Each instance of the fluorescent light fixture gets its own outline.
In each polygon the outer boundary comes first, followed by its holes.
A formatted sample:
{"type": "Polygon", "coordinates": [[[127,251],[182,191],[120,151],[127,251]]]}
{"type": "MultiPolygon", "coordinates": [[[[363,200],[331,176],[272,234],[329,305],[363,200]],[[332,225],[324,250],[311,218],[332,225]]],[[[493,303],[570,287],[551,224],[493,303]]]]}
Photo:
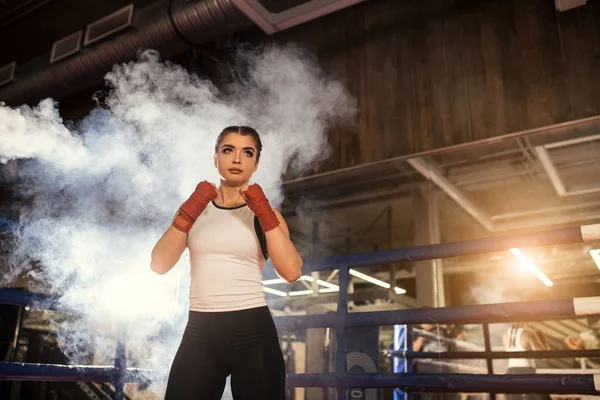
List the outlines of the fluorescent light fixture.
{"type": "MultiPolygon", "coordinates": [[[[350,269],[349,272],[351,275],[369,282],[387,289],[388,289],[392,286],[388,283],[380,280],[367,275],[352,269],[350,269]]],[[[406,290],[402,288],[397,287],[393,287],[396,294],[406,294],[406,290]]]]}
{"type": "Polygon", "coordinates": [[[356,277],[364,280],[379,286],[389,289],[392,286],[388,283],[380,280],[367,275],[352,269],[349,270],[350,275],[352,275],[356,277]]]}
{"type": "MultiPolygon", "coordinates": [[[[313,290],[299,290],[301,291],[297,291],[289,292],[288,294],[293,297],[313,294],[313,290]]],[[[338,292],[340,288],[325,288],[319,290],[319,293],[329,293],[338,292]]]]}
{"type": "MultiPolygon", "coordinates": [[[[318,284],[327,288],[332,289],[335,291],[339,291],[339,286],[322,280],[317,280],[317,284],[318,284]]],[[[322,288],[321,292],[323,290],[322,288]]]]}
{"type": "Polygon", "coordinates": [[[288,292],[289,296],[299,296],[312,294],[314,292],[311,290],[302,290],[298,291],[288,292]]]}
{"type": "MultiPolygon", "coordinates": [[[[391,286],[390,284],[357,271],[350,268],[350,274],[354,276],[379,286],[389,289],[391,286]]],[[[270,293],[284,297],[288,296],[298,296],[309,295],[313,293],[313,290],[302,290],[285,293],[285,292],[269,288],[263,286],[263,290],[268,293],[270,293]]],[[[339,291],[339,286],[329,282],[317,278],[316,283],[324,288],[319,289],[319,293],[331,293],[339,291]]],[[[284,279],[279,278],[277,279],[272,279],[263,281],[263,285],[271,285],[287,283],[284,279]]],[[[311,282],[316,281],[311,276],[303,275],[299,280],[311,282]]],[[[395,294],[405,294],[406,290],[398,287],[394,287],[395,294]]]]}
{"type": "Polygon", "coordinates": [[[526,267],[539,279],[548,287],[553,286],[552,281],[536,266],[518,249],[512,247],[509,251],[516,257],[521,261],[522,265],[526,267]]]}
{"type": "Polygon", "coordinates": [[[263,281],[263,285],[271,285],[285,283],[287,282],[285,280],[281,278],[276,278],[278,279],[271,279],[263,281]]]}
{"type": "Polygon", "coordinates": [[[288,294],[282,291],[281,291],[266,287],[263,287],[263,291],[283,297],[287,297],[288,294]]]}
{"type": "Polygon", "coordinates": [[[407,293],[405,289],[397,287],[394,287],[394,290],[396,294],[405,294],[407,293]]]}
{"type": "Polygon", "coordinates": [[[589,252],[594,261],[599,269],[600,269],[600,249],[593,249],[589,252]]]}

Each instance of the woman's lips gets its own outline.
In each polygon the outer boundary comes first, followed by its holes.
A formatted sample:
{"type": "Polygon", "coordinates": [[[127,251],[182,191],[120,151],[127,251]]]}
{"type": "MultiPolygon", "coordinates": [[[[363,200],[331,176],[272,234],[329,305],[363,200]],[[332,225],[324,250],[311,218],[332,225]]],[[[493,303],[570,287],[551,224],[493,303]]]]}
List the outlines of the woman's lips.
{"type": "Polygon", "coordinates": [[[241,174],[243,171],[239,169],[235,169],[236,168],[232,169],[229,169],[228,171],[233,174],[241,174]]]}

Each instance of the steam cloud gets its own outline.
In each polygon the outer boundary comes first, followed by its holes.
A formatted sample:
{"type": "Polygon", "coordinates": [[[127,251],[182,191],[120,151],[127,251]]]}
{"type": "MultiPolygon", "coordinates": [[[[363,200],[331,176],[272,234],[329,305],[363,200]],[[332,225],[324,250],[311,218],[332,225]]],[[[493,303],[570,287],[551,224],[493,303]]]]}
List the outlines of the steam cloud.
{"type": "Polygon", "coordinates": [[[94,363],[111,365],[115,353],[117,325],[125,332],[128,349],[128,365],[159,371],[146,377],[158,383],[150,389],[159,394],[180,339],[187,315],[188,265],[185,256],[174,270],[163,276],[154,275],[149,268],[151,249],[169,223],[176,209],[190,194],[199,180],[219,181],[212,159],[216,135],[225,127],[231,125],[250,125],[258,130],[263,140],[261,165],[253,180],[262,186],[275,207],[281,204],[281,175],[289,165],[298,173],[330,156],[325,131],[333,123],[350,120],[355,112],[355,105],[341,83],[326,75],[313,56],[299,47],[289,46],[239,50],[235,61],[236,79],[220,92],[211,82],[188,73],[182,67],[161,61],[154,51],[145,52],[138,61],[116,66],[105,78],[113,89],[106,100],[109,109],[97,108],[74,126],[68,127],[60,118],[56,102],[47,98],[33,108],[24,106],[16,109],[0,106],[0,163],[19,159],[18,184],[13,188],[19,196],[32,200],[20,209],[22,227],[5,282],[25,273],[32,277],[32,290],[60,295],[60,306],[80,312],[81,318],[71,318],[55,324],[61,346],[73,363],[85,363],[90,352],[94,353],[94,363]],[[34,268],[30,260],[39,260],[34,268]]]}

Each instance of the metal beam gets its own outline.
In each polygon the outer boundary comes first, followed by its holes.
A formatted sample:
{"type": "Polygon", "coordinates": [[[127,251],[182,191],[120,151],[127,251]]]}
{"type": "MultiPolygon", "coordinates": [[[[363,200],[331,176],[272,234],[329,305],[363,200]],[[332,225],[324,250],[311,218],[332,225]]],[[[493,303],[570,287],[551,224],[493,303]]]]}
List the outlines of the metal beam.
{"type": "Polygon", "coordinates": [[[299,5],[278,13],[270,13],[258,0],[230,0],[234,5],[266,33],[270,35],[280,31],[285,30],[310,21],[365,1],[367,0],[311,0],[299,5]]]}
{"type": "Polygon", "coordinates": [[[561,197],[574,196],[600,192],[600,186],[588,188],[572,190],[568,190],[564,184],[560,176],[556,167],[552,161],[548,152],[549,149],[554,149],[600,140],[600,134],[596,134],[547,144],[535,147],[536,154],[556,192],[561,197]]]}
{"type": "Polygon", "coordinates": [[[492,233],[494,230],[494,224],[490,217],[443,175],[441,171],[420,157],[407,160],[407,163],[420,173],[428,180],[433,182],[462,208],[486,229],[492,233]]]}

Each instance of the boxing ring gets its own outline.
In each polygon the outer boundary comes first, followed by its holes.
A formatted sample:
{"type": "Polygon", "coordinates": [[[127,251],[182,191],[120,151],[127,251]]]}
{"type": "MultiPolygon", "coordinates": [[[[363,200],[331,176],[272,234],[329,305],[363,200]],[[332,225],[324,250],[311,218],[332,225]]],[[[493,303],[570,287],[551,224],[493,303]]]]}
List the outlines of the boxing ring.
{"type": "MultiPolygon", "coordinates": [[[[406,391],[492,393],[538,393],[596,395],[600,392],[600,374],[561,374],[495,375],[491,360],[505,358],[600,357],[600,350],[499,352],[491,350],[489,323],[565,319],[600,314],[600,297],[593,297],[527,302],[404,310],[348,313],[349,269],[353,268],[405,261],[419,261],[485,253],[521,248],[578,243],[600,239],[600,224],[557,229],[522,235],[497,237],[376,252],[338,256],[307,260],[304,265],[304,273],[339,270],[339,294],[337,312],[327,314],[273,317],[280,331],[292,331],[311,328],[334,328],[336,337],[335,373],[288,374],[287,387],[307,387],[336,388],[338,400],[346,399],[346,389],[361,388],[400,388],[406,391]],[[423,323],[483,324],[485,351],[468,351],[435,353],[435,359],[486,359],[488,374],[481,374],[357,373],[347,373],[346,335],[348,328],[400,324],[410,326],[423,323]]],[[[111,382],[115,387],[115,400],[124,399],[124,383],[137,382],[141,370],[127,367],[125,342],[118,340],[114,365],[100,366],[72,366],[0,362],[0,379],[11,380],[111,382]]],[[[51,297],[9,289],[0,289],[0,303],[57,310],[56,301],[51,297]]],[[[410,359],[431,358],[433,353],[407,352],[395,352],[393,356],[410,359]]]]}

